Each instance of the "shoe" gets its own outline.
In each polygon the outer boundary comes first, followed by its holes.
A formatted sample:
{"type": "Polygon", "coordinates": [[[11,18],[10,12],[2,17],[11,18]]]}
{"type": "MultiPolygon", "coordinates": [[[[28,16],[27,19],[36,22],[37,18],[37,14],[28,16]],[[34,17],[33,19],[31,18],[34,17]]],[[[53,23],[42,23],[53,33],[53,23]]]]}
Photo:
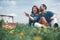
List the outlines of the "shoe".
{"type": "Polygon", "coordinates": [[[58,23],[56,23],[55,22],[54,27],[59,27],[58,23]]]}

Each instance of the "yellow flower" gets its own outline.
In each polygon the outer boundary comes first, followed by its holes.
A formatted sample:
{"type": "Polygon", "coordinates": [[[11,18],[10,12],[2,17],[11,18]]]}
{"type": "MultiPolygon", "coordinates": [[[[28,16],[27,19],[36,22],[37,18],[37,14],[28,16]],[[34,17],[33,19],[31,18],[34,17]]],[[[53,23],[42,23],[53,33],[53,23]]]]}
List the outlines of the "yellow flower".
{"type": "Polygon", "coordinates": [[[46,26],[44,25],[41,26],[45,29],[46,29],[46,26]]]}
{"type": "Polygon", "coordinates": [[[24,36],[24,33],[22,32],[21,32],[17,35],[21,38],[25,37],[24,36]]]}
{"type": "Polygon", "coordinates": [[[15,30],[12,30],[8,33],[13,34],[15,30]]]}
{"type": "Polygon", "coordinates": [[[33,37],[33,40],[42,40],[42,38],[38,36],[37,37],[33,37]]]}

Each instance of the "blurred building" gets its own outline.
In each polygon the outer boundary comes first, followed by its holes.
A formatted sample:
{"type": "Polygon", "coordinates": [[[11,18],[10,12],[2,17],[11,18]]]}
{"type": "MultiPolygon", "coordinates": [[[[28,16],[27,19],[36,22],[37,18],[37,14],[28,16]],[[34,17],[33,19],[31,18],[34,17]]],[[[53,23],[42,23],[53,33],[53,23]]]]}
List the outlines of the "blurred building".
{"type": "Polygon", "coordinates": [[[0,15],[0,19],[3,19],[5,21],[3,22],[2,23],[2,27],[7,28],[15,28],[16,27],[16,23],[14,23],[14,16],[8,15],[0,15]]]}
{"type": "Polygon", "coordinates": [[[0,15],[0,19],[2,19],[3,18],[5,22],[9,22],[10,23],[14,22],[14,16],[8,15],[0,15]]]}

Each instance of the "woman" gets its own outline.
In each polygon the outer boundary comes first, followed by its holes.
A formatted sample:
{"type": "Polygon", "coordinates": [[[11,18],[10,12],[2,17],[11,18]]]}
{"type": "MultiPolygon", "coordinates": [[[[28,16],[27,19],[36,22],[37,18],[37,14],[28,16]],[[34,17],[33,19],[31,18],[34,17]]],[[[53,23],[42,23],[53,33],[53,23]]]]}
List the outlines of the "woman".
{"type": "Polygon", "coordinates": [[[38,22],[39,18],[39,10],[37,6],[35,4],[32,8],[32,11],[30,16],[26,11],[25,14],[29,19],[29,23],[30,27],[32,24],[34,27],[34,23],[37,22],[38,22]]]}

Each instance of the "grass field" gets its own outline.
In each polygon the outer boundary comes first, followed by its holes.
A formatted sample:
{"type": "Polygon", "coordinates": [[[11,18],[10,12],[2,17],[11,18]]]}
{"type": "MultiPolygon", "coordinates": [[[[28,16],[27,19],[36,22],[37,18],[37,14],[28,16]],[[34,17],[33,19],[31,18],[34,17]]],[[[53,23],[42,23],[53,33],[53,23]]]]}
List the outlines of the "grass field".
{"type": "Polygon", "coordinates": [[[49,28],[39,28],[35,27],[22,24],[18,24],[17,23],[16,28],[11,29],[7,28],[1,28],[0,26],[0,40],[60,40],[60,28],[51,28],[53,27],[49,28]]]}

